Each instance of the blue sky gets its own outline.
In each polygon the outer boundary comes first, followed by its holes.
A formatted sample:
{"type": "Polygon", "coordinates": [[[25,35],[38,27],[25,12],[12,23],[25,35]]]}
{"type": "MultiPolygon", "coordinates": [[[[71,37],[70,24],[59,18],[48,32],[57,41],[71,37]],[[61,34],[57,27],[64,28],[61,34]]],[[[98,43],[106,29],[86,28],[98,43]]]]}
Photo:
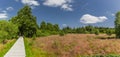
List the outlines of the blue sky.
{"type": "Polygon", "coordinates": [[[120,11],[120,0],[0,0],[0,17],[1,21],[3,19],[9,20],[11,17],[16,15],[19,9],[23,7],[26,3],[27,4],[32,8],[33,15],[37,17],[37,22],[39,25],[41,21],[51,22],[51,23],[55,24],[59,24],[61,28],[62,27],[66,26],[75,27],[79,27],[84,26],[90,24],[90,25],[99,26],[110,27],[114,27],[115,14],[119,11],[120,11]]]}

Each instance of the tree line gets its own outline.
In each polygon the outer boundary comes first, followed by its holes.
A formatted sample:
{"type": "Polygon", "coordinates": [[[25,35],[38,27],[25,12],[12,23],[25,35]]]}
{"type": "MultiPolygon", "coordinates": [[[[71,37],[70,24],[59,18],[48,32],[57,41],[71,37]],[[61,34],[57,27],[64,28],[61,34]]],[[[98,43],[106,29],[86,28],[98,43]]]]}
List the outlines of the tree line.
{"type": "Polygon", "coordinates": [[[75,33],[88,34],[106,34],[110,35],[115,33],[115,32],[114,28],[104,27],[100,27],[88,25],[87,26],[76,28],[74,28],[66,27],[62,29],[65,33],[75,33]]]}
{"type": "Polygon", "coordinates": [[[115,33],[115,32],[114,28],[104,27],[99,27],[90,25],[84,26],[86,27],[72,28],[68,26],[61,29],[60,28],[58,24],[55,24],[47,23],[43,21],[43,23],[42,21],[39,27],[39,29],[45,31],[57,32],[61,33],[60,32],[66,33],[64,34],[70,33],[74,33],[87,34],[97,34],[101,33],[102,34],[106,34],[110,35],[115,33]]]}

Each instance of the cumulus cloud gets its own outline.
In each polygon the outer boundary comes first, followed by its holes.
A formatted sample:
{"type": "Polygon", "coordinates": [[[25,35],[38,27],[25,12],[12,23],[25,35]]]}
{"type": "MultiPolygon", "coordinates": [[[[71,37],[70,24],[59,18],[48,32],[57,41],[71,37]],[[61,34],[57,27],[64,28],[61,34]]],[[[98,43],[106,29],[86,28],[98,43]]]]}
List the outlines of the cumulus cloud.
{"type": "Polygon", "coordinates": [[[110,11],[106,11],[106,15],[108,15],[114,17],[115,15],[115,13],[110,11]]]}
{"type": "Polygon", "coordinates": [[[12,7],[6,7],[8,8],[0,9],[0,19],[7,19],[8,17],[8,11],[14,10],[14,8],[12,7]]]}
{"type": "Polygon", "coordinates": [[[63,27],[67,27],[67,24],[62,24],[63,27]]]}
{"type": "Polygon", "coordinates": [[[55,7],[63,5],[63,4],[67,2],[64,0],[45,0],[45,2],[43,4],[48,6],[55,7]]]}
{"type": "Polygon", "coordinates": [[[10,11],[14,9],[13,7],[7,7],[6,10],[10,11]]]}
{"type": "Polygon", "coordinates": [[[64,6],[63,4],[61,8],[68,11],[73,11],[72,7],[71,9],[72,5],[64,4],[64,6]]]}
{"type": "MultiPolygon", "coordinates": [[[[23,4],[26,4],[30,6],[39,6],[40,4],[38,1],[34,0],[20,0],[23,4]]],[[[14,0],[18,2],[19,0],[14,0]]]]}
{"type": "Polygon", "coordinates": [[[91,24],[101,22],[103,22],[108,19],[106,16],[99,16],[99,17],[88,14],[83,15],[80,19],[80,23],[81,22],[85,24],[91,24]]]}
{"type": "Polygon", "coordinates": [[[39,1],[33,0],[22,0],[23,5],[24,4],[27,4],[31,6],[38,6],[41,5],[37,2],[39,1]]]}
{"type": "Polygon", "coordinates": [[[69,4],[73,2],[72,0],[45,0],[43,4],[44,5],[52,7],[59,7],[64,10],[71,11],[73,11],[72,5],[69,4]]]}
{"type": "Polygon", "coordinates": [[[112,13],[111,15],[114,16],[116,15],[112,13]]]}
{"type": "Polygon", "coordinates": [[[0,19],[4,19],[8,18],[7,11],[1,11],[0,14],[0,19]]]}

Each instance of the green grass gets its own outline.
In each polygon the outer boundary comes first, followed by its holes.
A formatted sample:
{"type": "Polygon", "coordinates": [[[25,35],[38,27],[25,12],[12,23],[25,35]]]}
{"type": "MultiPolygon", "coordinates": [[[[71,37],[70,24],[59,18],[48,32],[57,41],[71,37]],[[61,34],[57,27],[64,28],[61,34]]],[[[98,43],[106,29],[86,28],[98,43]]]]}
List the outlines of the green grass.
{"type": "Polygon", "coordinates": [[[5,52],[9,52],[8,51],[12,46],[15,42],[17,40],[13,40],[13,41],[6,44],[5,45],[3,49],[1,50],[0,51],[0,57],[5,57],[3,56],[7,53],[5,52]]]}
{"type": "Polygon", "coordinates": [[[47,57],[51,56],[54,57],[54,55],[50,55],[45,51],[44,51],[39,48],[33,46],[34,42],[34,40],[28,39],[26,38],[24,39],[26,52],[26,57],[47,57]]]}
{"type": "Polygon", "coordinates": [[[0,44],[3,40],[4,39],[0,39],[0,44]]]}

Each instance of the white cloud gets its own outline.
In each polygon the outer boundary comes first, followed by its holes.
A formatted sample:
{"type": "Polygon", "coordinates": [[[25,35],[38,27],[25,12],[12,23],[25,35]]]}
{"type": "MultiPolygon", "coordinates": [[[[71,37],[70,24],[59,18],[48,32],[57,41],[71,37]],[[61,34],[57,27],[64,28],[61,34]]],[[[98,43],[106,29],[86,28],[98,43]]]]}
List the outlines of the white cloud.
{"type": "Polygon", "coordinates": [[[62,9],[69,11],[73,11],[72,7],[73,6],[69,4],[73,2],[72,0],[45,0],[43,4],[44,5],[52,7],[60,7],[62,9]]]}
{"type": "MultiPolygon", "coordinates": [[[[26,4],[30,6],[39,6],[40,4],[38,1],[34,0],[22,0],[20,1],[24,4],[26,4]]],[[[17,2],[21,0],[15,0],[17,2]]]]}
{"type": "Polygon", "coordinates": [[[114,17],[115,15],[115,13],[110,11],[106,11],[106,15],[108,15],[114,17]]]}
{"type": "Polygon", "coordinates": [[[67,11],[73,11],[72,7],[71,9],[72,5],[64,4],[64,6],[63,4],[61,8],[67,11]]]}
{"type": "Polygon", "coordinates": [[[116,15],[112,13],[111,15],[114,16],[116,15]]]}
{"type": "Polygon", "coordinates": [[[6,13],[8,12],[4,10],[2,11],[0,12],[2,13],[6,13]]]}
{"type": "Polygon", "coordinates": [[[4,19],[8,18],[8,16],[6,12],[7,11],[1,11],[0,14],[0,19],[4,19]]]}
{"type": "Polygon", "coordinates": [[[62,0],[44,0],[46,1],[42,4],[49,6],[54,7],[60,6],[66,3],[68,1],[62,0]]]}
{"type": "Polygon", "coordinates": [[[80,19],[80,23],[81,22],[85,24],[91,24],[101,22],[103,22],[108,19],[106,16],[101,16],[97,17],[89,14],[87,14],[83,15],[80,19]]]}
{"type": "Polygon", "coordinates": [[[67,24],[62,24],[63,27],[67,27],[67,24]]]}
{"type": "Polygon", "coordinates": [[[7,7],[6,10],[10,11],[14,9],[13,7],[7,7]]]}
{"type": "Polygon", "coordinates": [[[39,6],[40,5],[38,1],[34,0],[22,0],[20,1],[24,4],[27,4],[31,6],[39,6]]]}

